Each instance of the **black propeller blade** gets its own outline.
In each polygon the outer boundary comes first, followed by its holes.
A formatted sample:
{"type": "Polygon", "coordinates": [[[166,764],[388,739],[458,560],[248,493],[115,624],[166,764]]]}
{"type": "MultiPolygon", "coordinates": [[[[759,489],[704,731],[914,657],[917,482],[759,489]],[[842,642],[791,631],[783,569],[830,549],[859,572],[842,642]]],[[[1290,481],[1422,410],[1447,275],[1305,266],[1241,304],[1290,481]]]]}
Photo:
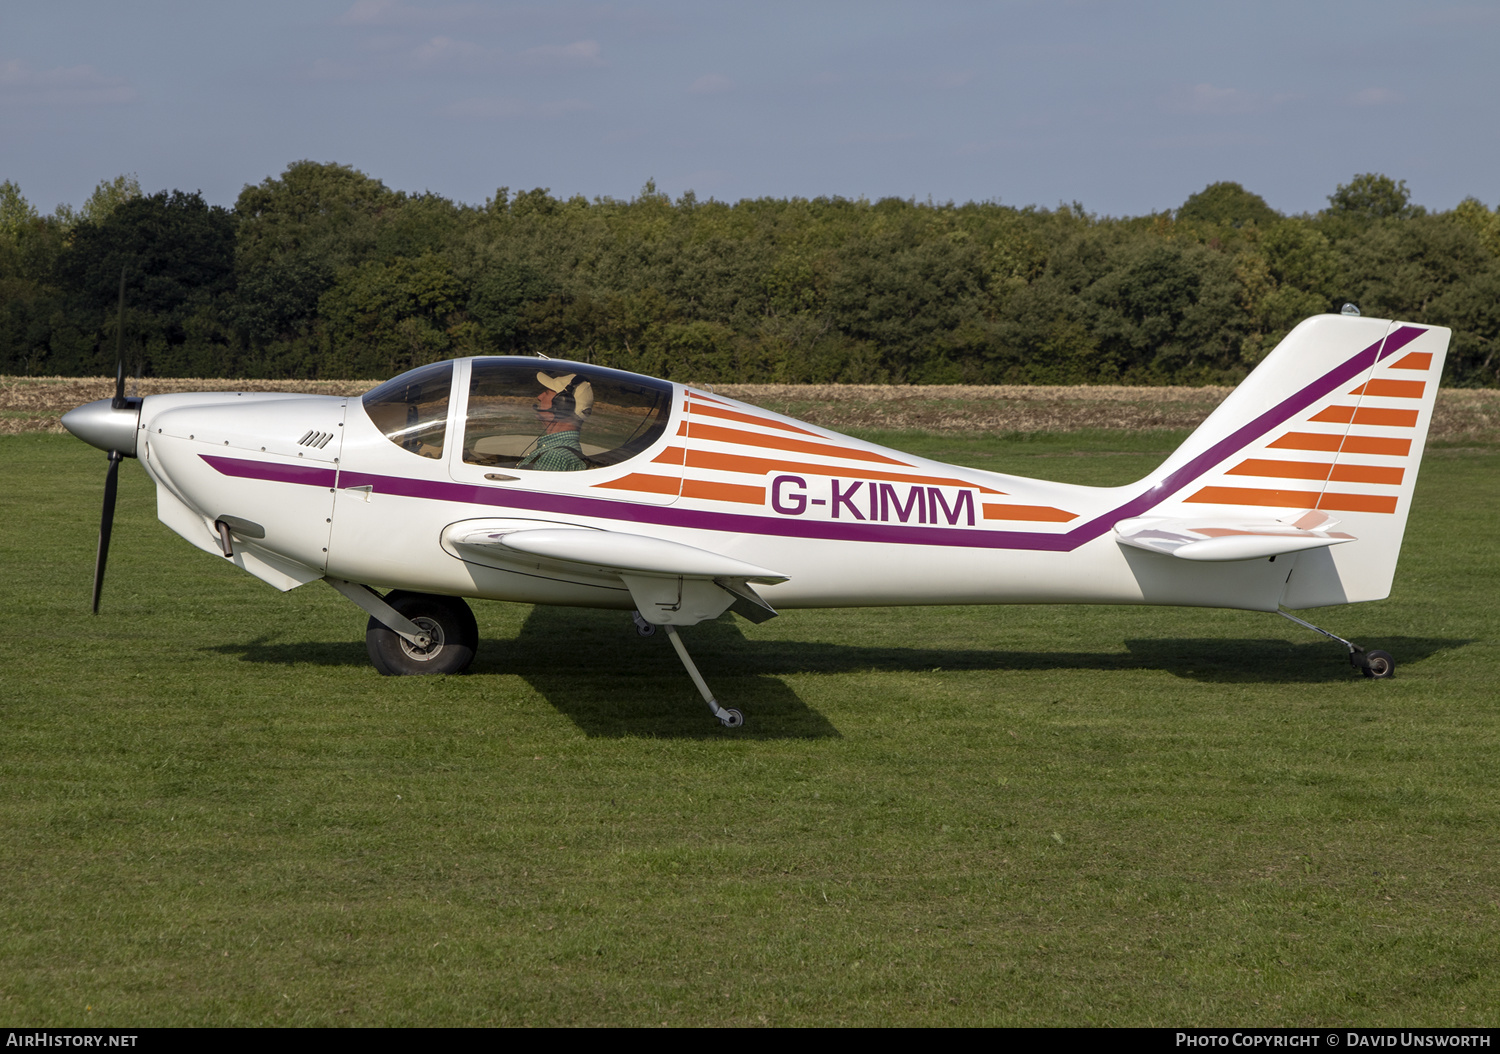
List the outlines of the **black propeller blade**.
{"type": "MultiPolygon", "coordinates": [[[[109,465],[106,477],[93,587],[92,613],[98,615],[103,580],[107,561],[117,494],[119,465],[124,456],[118,451],[112,449],[109,453],[109,465]]],[[[123,267],[120,280],[117,322],[117,365],[115,391],[111,406],[115,409],[125,409],[128,405],[125,395],[125,365],[123,351],[123,316],[126,272],[123,267]]]]}
{"type": "Polygon", "coordinates": [[[117,451],[110,451],[109,456],[109,466],[106,476],[93,588],[92,612],[98,615],[100,598],[112,531],[112,524],[116,501],[118,481],[118,470],[122,457],[117,451]]]}

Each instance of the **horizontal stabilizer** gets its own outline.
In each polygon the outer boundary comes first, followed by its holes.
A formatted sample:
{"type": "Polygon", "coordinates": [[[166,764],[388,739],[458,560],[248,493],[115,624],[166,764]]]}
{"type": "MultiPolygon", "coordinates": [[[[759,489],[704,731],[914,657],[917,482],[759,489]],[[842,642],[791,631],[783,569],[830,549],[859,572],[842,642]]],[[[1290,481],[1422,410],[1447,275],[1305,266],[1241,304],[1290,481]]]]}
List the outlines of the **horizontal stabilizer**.
{"type": "Polygon", "coordinates": [[[1143,517],[1124,520],[1114,526],[1119,544],[1188,560],[1217,562],[1259,559],[1331,546],[1355,540],[1351,534],[1329,530],[1338,522],[1325,513],[1309,511],[1285,520],[1247,520],[1232,522],[1222,518],[1174,519],[1143,517]]]}
{"type": "Polygon", "coordinates": [[[737,559],[668,540],[619,532],[570,528],[541,528],[490,533],[476,532],[455,541],[460,548],[475,546],[497,551],[509,551],[566,563],[584,565],[593,570],[637,575],[708,579],[742,579],[770,585],[785,581],[787,576],[737,559]]]}

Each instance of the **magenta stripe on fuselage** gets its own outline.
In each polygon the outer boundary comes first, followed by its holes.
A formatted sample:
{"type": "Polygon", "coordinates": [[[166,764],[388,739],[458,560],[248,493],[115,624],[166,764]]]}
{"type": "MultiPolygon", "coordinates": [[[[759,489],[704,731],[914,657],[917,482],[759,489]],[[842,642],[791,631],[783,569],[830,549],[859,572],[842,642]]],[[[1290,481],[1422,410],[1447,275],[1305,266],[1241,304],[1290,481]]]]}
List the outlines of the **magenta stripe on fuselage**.
{"type": "Polygon", "coordinates": [[[218,472],[239,477],[346,489],[369,486],[377,493],[421,499],[702,530],[769,536],[975,548],[1068,552],[1108,532],[1118,521],[1138,516],[1157,506],[1231,456],[1395,352],[1425,331],[1408,325],[1374,343],[1203,452],[1133,499],[1065,533],[1054,533],[797,520],[746,514],[681,509],[671,506],[640,505],[619,500],[521,491],[341,470],[321,469],[201,454],[218,472]]]}

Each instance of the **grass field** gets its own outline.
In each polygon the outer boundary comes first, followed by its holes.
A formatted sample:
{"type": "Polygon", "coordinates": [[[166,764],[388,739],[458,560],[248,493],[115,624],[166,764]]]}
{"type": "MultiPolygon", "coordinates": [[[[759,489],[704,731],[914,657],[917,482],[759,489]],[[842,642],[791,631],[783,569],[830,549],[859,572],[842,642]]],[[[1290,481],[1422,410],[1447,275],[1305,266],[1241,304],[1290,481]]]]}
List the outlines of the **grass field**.
{"type": "MultiPolygon", "coordinates": [[[[363,614],[319,584],[284,595],[190,547],[154,520],[154,496],[137,463],[126,461],[102,616],[86,614],[105,456],[66,436],[0,436],[0,555],[4,568],[4,656],[0,664],[0,1020],[12,1025],[747,1024],[1496,1024],[1500,941],[1500,790],[1497,786],[1500,448],[1484,444],[1429,450],[1392,600],[1316,613],[1314,621],[1397,656],[1397,677],[1377,683],[1354,676],[1337,646],[1269,615],[1172,609],[1011,608],[792,612],[759,627],[726,618],[685,634],[721,699],[746,711],[748,726],[731,733],[711,723],[665,639],[640,640],[623,614],[476,603],[484,644],[470,675],[383,680],[364,658],[363,614]]],[[[1181,434],[1098,431],[1005,438],[865,433],[929,456],[1076,482],[1117,483],[1142,475],[1181,434]]]]}

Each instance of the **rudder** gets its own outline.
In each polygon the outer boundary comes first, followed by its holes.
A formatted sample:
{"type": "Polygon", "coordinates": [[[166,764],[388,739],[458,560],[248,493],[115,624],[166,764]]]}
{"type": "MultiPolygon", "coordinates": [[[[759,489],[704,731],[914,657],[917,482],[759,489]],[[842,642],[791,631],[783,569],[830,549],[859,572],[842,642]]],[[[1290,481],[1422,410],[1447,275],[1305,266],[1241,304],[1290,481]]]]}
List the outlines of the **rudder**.
{"type": "Polygon", "coordinates": [[[1301,513],[1320,512],[1357,540],[1297,555],[1281,603],[1291,609],[1383,598],[1389,594],[1450,335],[1448,329],[1366,318],[1326,315],[1308,319],[1293,330],[1148,481],[1167,493],[1151,516],[1296,519],[1301,513]]]}

